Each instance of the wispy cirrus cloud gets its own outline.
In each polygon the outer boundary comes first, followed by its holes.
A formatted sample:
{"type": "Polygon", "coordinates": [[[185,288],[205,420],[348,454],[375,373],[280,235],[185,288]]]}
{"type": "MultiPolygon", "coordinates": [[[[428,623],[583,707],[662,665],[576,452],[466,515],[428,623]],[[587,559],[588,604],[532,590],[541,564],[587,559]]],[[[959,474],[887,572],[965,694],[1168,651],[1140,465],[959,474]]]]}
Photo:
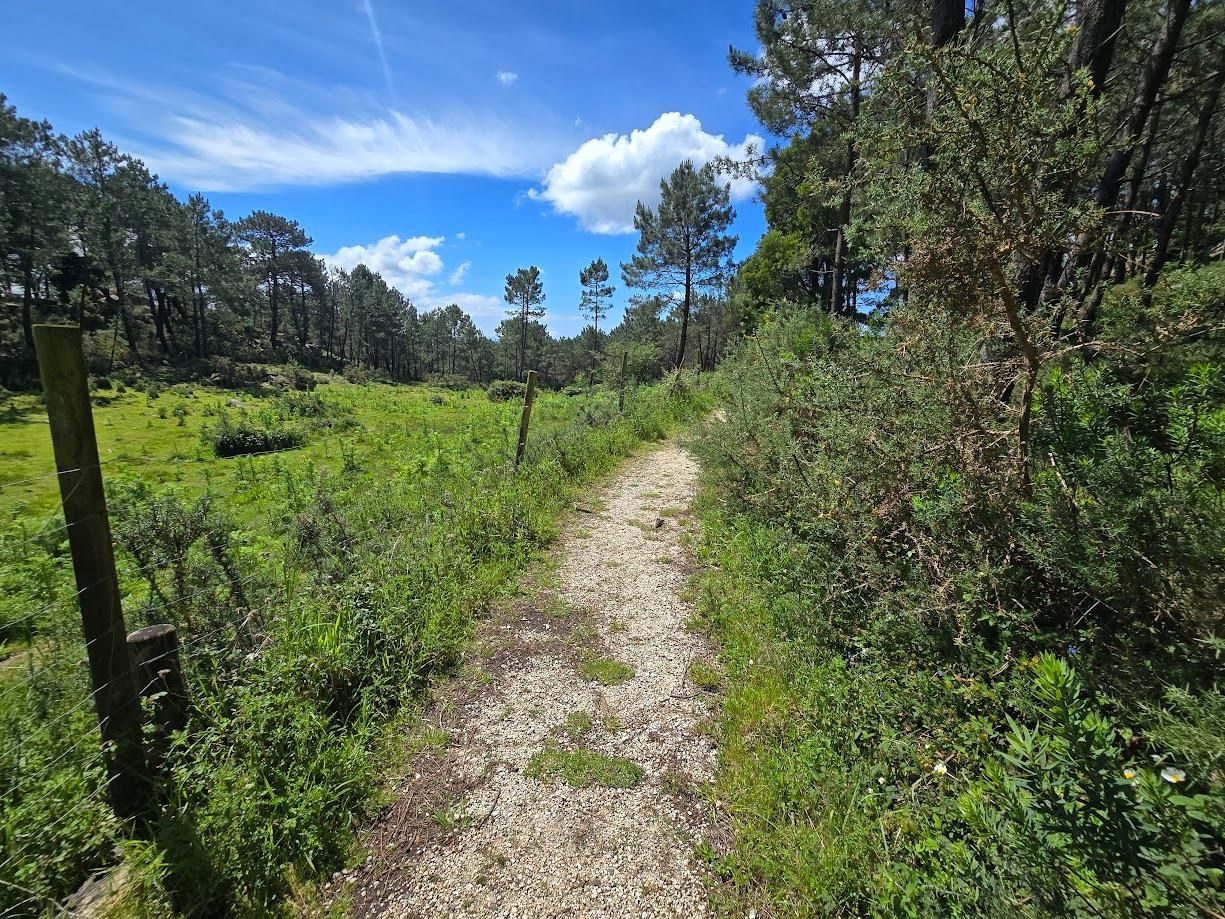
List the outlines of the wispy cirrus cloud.
{"type": "Polygon", "coordinates": [[[518,80],[519,76],[516,72],[508,71],[498,71],[495,76],[499,83],[500,83],[504,86],[509,86],[514,84],[518,80]]]}
{"type": "Polygon", "coordinates": [[[389,95],[394,100],[395,94],[391,72],[385,50],[382,35],[371,0],[363,0],[364,11],[369,23],[372,36],[383,71],[389,95]]]}
{"type": "Polygon", "coordinates": [[[546,125],[461,106],[411,114],[374,102],[367,93],[342,87],[322,88],[290,79],[268,68],[232,66],[212,81],[206,90],[184,91],[138,85],[95,74],[68,71],[102,91],[105,104],[125,117],[120,145],[139,156],[160,176],[201,191],[246,191],[298,185],[324,185],[360,181],[384,175],[418,173],[537,178],[565,151],[565,139],[546,125]],[[330,101],[330,110],[319,106],[321,98],[330,101]]]}

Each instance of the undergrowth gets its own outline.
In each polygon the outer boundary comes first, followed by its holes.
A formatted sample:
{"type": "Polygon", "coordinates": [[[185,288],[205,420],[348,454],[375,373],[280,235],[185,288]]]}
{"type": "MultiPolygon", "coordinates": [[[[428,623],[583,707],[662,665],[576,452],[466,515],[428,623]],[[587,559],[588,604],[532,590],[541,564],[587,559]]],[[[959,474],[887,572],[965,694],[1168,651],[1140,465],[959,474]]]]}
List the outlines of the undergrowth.
{"type": "Polygon", "coordinates": [[[884,329],[855,329],[800,315],[765,323],[723,370],[729,405],[701,442],[706,467],[701,610],[718,637],[727,678],[718,795],[731,812],[736,846],[715,863],[731,906],[790,916],[1191,916],[1220,914],[1223,910],[1225,710],[1220,684],[1225,406],[1218,323],[1225,276],[1217,267],[1173,273],[1149,303],[1134,289],[1117,288],[1102,306],[1104,333],[1092,360],[1053,361],[1036,387],[1028,481],[1017,474],[1011,440],[996,436],[1015,417],[992,390],[959,373],[982,367],[973,337],[950,334],[938,315],[899,309],[884,329]]]}

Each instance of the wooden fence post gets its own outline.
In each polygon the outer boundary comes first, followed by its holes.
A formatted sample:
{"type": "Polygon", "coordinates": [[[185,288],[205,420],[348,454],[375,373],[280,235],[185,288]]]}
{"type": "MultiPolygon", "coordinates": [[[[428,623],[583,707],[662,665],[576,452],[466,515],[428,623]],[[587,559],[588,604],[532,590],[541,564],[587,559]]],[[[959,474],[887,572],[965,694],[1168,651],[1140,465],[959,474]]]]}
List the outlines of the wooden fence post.
{"type": "Polygon", "coordinates": [[[149,776],[142,740],[142,713],[132,673],[90,401],[80,327],[57,325],[34,325],[33,332],[48,415],[88,657],[94,702],[105,751],[110,799],[117,816],[126,820],[143,816],[150,800],[149,776]]]}
{"type": "Polygon", "coordinates": [[[152,749],[148,751],[151,768],[160,768],[160,760],[164,756],[166,743],[171,733],[185,727],[187,715],[187,692],[181,669],[177,633],[174,625],[158,624],[134,631],[127,637],[133,672],[139,695],[152,701],[153,725],[156,739],[152,749]]]}
{"type": "Polygon", "coordinates": [[[518,435],[514,465],[517,470],[523,457],[525,450],[530,418],[537,378],[537,372],[530,369],[527,373],[525,395],[518,435]]]}
{"type": "Polygon", "coordinates": [[[624,412],[624,398],[627,370],[628,350],[624,350],[622,356],[621,367],[619,379],[619,412],[624,412]]]}

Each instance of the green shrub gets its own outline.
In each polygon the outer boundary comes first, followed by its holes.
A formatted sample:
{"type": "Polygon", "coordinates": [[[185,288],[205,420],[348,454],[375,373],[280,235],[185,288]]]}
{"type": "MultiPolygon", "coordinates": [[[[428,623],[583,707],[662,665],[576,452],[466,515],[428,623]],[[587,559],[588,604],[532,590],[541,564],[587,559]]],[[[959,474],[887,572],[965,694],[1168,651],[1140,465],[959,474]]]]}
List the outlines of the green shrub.
{"type": "Polygon", "coordinates": [[[1139,761],[1127,749],[1129,738],[1090,699],[1068,663],[1047,654],[1034,663],[1034,703],[1040,722],[1032,728],[1010,718],[1005,750],[990,760],[983,778],[971,784],[959,801],[965,824],[974,837],[990,841],[965,850],[976,852],[970,883],[985,883],[1013,902],[1033,901],[1050,914],[1197,916],[1212,912],[1222,890],[1221,846],[1225,839],[1225,799],[1209,792],[1212,780],[1206,775],[1194,776],[1163,758],[1139,761]]]}
{"type": "Polygon", "coordinates": [[[486,392],[487,397],[494,402],[504,402],[524,398],[526,391],[526,385],[518,381],[497,380],[488,385],[486,392]]]}
{"type": "Polygon", "coordinates": [[[1225,271],[1174,272],[1152,295],[1119,289],[1106,296],[1094,358],[1053,357],[1037,382],[1025,476],[1017,465],[1017,411],[983,367],[983,343],[932,304],[896,304],[884,329],[846,327],[793,308],[785,318],[768,318],[720,372],[728,406],[698,445],[711,477],[706,496],[702,609],[720,637],[727,674],[720,794],[730,801],[738,845],[724,866],[733,894],[782,914],[995,915],[1188,915],[1221,910],[1222,808],[1219,600],[1225,586],[1225,522],[1220,487],[1225,469],[1225,398],[1216,313],[1225,293],[1225,271]],[[1159,777],[1166,765],[1184,770],[1194,786],[1184,793],[1159,777]],[[1121,769],[1143,776],[1134,787],[1121,769]]]}
{"type": "Polygon", "coordinates": [[[214,453],[219,458],[289,449],[305,444],[305,435],[301,429],[276,420],[266,421],[241,413],[236,417],[224,411],[218,415],[217,423],[208,431],[214,453]]]}

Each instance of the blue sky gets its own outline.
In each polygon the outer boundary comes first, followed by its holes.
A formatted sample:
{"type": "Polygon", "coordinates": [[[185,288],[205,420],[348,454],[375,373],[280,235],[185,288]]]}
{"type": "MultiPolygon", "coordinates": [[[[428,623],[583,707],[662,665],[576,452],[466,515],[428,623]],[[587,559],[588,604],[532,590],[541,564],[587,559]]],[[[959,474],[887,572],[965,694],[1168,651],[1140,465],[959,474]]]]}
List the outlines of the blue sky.
{"type": "MultiPolygon", "coordinates": [[[[412,3],[389,0],[198,0],[194,2],[43,0],[12,5],[5,18],[13,37],[0,64],[0,88],[26,117],[45,118],[66,134],[97,126],[124,150],[141,156],[179,195],[201,189],[233,219],[259,207],[297,219],[314,239],[314,251],[347,268],[364,260],[426,308],[457,301],[488,331],[501,319],[503,277],[517,267],[536,263],[544,273],[549,327],[561,335],[578,332],[578,271],[598,255],[614,267],[633,252],[632,212],[638,197],[654,204],[659,179],[686,156],[699,161],[742,150],[763,134],[743,102],[746,83],[726,66],[727,46],[754,47],[750,1],[641,3],[557,2],[522,3],[475,0],[412,3]]],[[[765,224],[751,184],[733,184],[739,259],[750,253],[765,224]]],[[[616,320],[625,296],[618,279],[616,320]]]]}

